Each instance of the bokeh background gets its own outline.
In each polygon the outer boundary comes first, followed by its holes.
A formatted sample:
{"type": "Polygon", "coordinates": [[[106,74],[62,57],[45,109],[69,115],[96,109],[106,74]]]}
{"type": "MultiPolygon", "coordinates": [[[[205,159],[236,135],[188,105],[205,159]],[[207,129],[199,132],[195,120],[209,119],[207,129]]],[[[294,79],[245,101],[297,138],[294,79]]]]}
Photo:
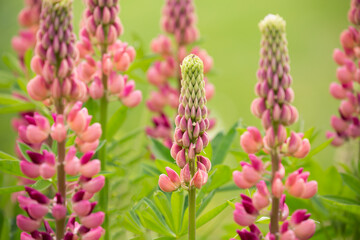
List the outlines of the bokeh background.
{"type": "MultiPolygon", "coordinates": [[[[248,125],[260,126],[260,121],[250,114],[250,103],[255,98],[254,89],[259,57],[260,35],[257,24],[269,13],[281,15],[287,21],[287,34],[289,51],[291,62],[291,73],[294,81],[293,86],[296,95],[294,104],[300,113],[300,120],[304,123],[305,129],[313,127],[321,131],[318,142],[324,141],[326,130],[330,129],[329,120],[332,114],[336,114],[339,102],[333,99],[328,92],[329,84],[336,79],[336,66],[332,59],[333,48],[340,47],[339,35],[348,25],[347,17],[350,1],[346,0],[220,0],[195,0],[198,17],[198,25],[201,35],[201,47],[206,49],[213,58],[215,70],[209,79],[216,87],[215,97],[209,102],[209,108],[218,121],[216,130],[227,129],[236,121],[241,118],[248,125]]],[[[121,0],[121,17],[125,30],[122,40],[132,43],[137,35],[142,41],[148,53],[150,40],[161,33],[160,24],[160,18],[161,10],[164,0],[121,0]]],[[[18,31],[17,15],[23,6],[23,0],[0,0],[0,55],[6,52],[12,52],[11,45],[11,39],[18,31]]],[[[7,152],[13,152],[15,140],[15,135],[10,125],[11,115],[0,115],[0,150],[7,152]]],[[[125,125],[126,129],[134,128],[139,125],[144,126],[150,121],[150,115],[144,104],[129,113],[125,125]]],[[[330,147],[317,156],[318,161],[324,169],[334,164],[336,154],[334,148],[330,147]]],[[[74,0],[74,20],[75,32],[78,32],[83,5],[81,0],[74,0]]],[[[145,81],[137,83],[144,92],[145,99],[151,89],[145,81]]],[[[230,219],[229,210],[227,215],[221,215],[230,219]]],[[[5,67],[0,61],[0,69],[5,67]]]]}
{"type": "MultiPolygon", "coordinates": [[[[214,73],[209,79],[216,87],[216,95],[209,103],[209,107],[218,120],[217,128],[228,129],[237,119],[242,118],[246,124],[258,126],[260,121],[250,114],[249,106],[255,96],[253,88],[256,82],[256,71],[258,66],[260,34],[258,28],[258,22],[269,13],[279,14],[287,21],[287,33],[291,63],[291,71],[294,81],[293,88],[296,96],[294,104],[299,110],[300,118],[305,124],[305,128],[315,127],[323,133],[319,139],[324,140],[325,131],[330,129],[329,117],[337,112],[338,102],[332,98],[328,92],[329,83],[335,80],[336,66],[332,59],[332,52],[335,47],[340,47],[339,34],[348,26],[347,13],[350,1],[340,0],[258,0],[254,1],[244,0],[195,0],[198,17],[198,25],[201,35],[202,45],[214,59],[214,73]]],[[[163,0],[121,0],[121,17],[125,30],[122,40],[131,42],[137,34],[147,46],[161,31],[159,22],[163,0]]],[[[18,31],[17,15],[23,5],[22,0],[0,0],[0,53],[11,52],[11,39],[18,31]]],[[[0,145],[1,150],[12,151],[15,137],[10,127],[10,116],[2,116],[0,122],[0,130],[1,134],[0,145]]],[[[319,160],[323,168],[331,165],[334,160],[334,151],[331,147],[324,152],[320,154],[319,160]]],[[[82,0],[74,0],[74,12],[75,32],[79,28],[78,24],[83,7],[82,0]]],[[[133,124],[137,124],[139,120],[137,116],[146,110],[144,104],[140,108],[136,109],[132,115],[134,119],[128,119],[129,127],[133,124]]],[[[0,62],[0,69],[5,66],[0,62]]]]}

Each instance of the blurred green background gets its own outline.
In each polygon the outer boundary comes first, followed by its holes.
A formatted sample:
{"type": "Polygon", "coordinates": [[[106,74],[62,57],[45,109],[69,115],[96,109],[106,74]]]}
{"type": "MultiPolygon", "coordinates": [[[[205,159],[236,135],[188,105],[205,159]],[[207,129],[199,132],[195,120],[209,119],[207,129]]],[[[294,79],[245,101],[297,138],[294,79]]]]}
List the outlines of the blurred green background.
{"type": "MultiPolygon", "coordinates": [[[[305,128],[314,127],[322,131],[323,135],[320,139],[324,139],[325,131],[330,128],[329,121],[330,116],[337,113],[338,102],[329,95],[328,88],[330,82],[336,80],[335,74],[336,66],[332,59],[333,48],[340,46],[339,41],[339,33],[348,26],[347,15],[350,1],[340,0],[258,0],[254,1],[244,0],[195,0],[198,17],[198,25],[203,41],[202,45],[214,59],[215,73],[209,80],[216,85],[216,95],[209,103],[209,107],[218,120],[217,127],[221,129],[230,127],[237,119],[242,118],[246,124],[259,126],[259,120],[252,116],[249,109],[250,104],[255,96],[253,89],[256,82],[256,71],[258,67],[260,34],[258,30],[258,22],[269,13],[279,14],[287,21],[287,33],[291,63],[291,71],[294,81],[293,87],[296,95],[294,104],[298,108],[301,120],[305,121],[305,128]]],[[[161,32],[159,22],[163,0],[121,0],[121,11],[120,16],[123,22],[125,30],[122,40],[131,42],[133,34],[137,34],[147,46],[150,41],[161,32]]],[[[11,39],[18,31],[17,15],[23,5],[21,0],[10,1],[0,0],[0,53],[12,51],[10,43],[11,39]]],[[[10,151],[14,144],[14,135],[9,124],[10,116],[1,116],[0,127],[2,137],[0,141],[0,150],[10,151]]],[[[331,147],[320,155],[321,164],[325,167],[330,165],[334,159],[334,151],[331,147]]],[[[77,31],[83,5],[81,0],[74,0],[74,24],[77,31]]],[[[143,105],[133,112],[134,121],[128,119],[127,123],[138,124],[139,118],[135,116],[146,110],[143,105]]]]}
{"type": "MultiPolygon", "coordinates": [[[[214,59],[214,73],[208,78],[216,87],[216,95],[209,103],[209,108],[217,119],[217,130],[227,129],[240,118],[248,125],[260,126],[260,121],[250,114],[250,104],[255,97],[254,88],[259,57],[260,35],[257,23],[269,13],[279,14],[287,21],[287,34],[291,64],[291,73],[294,81],[293,86],[296,96],[294,104],[299,110],[300,118],[305,124],[305,129],[315,127],[321,131],[318,143],[323,142],[325,138],[325,131],[330,129],[329,119],[332,114],[336,114],[339,102],[333,99],[328,92],[330,82],[335,81],[336,66],[332,59],[332,52],[335,47],[340,47],[339,38],[340,32],[348,26],[347,13],[350,4],[348,0],[221,0],[195,0],[198,17],[198,26],[203,41],[201,47],[206,49],[214,59]]],[[[134,35],[140,36],[148,52],[151,39],[161,33],[160,24],[160,13],[165,0],[121,0],[121,17],[125,30],[122,40],[132,43],[134,35]]],[[[10,40],[18,31],[17,14],[23,6],[22,0],[0,0],[0,55],[6,52],[12,52],[10,40]]],[[[7,152],[13,152],[15,140],[15,135],[10,126],[11,115],[0,115],[0,150],[7,152]]],[[[144,126],[149,122],[151,116],[143,102],[140,106],[130,112],[123,129],[129,129],[144,126]]],[[[330,147],[317,156],[318,160],[322,167],[326,168],[334,163],[335,157],[335,149],[330,147]]],[[[83,5],[81,0],[74,0],[74,21],[75,31],[78,32],[83,5]]],[[[137,82],[138,86],[143,90],[145,100],[151,88],[144,82],[137,82]]],[[[230,208],[220,217],[227,217],[226,222],[231,222],[232,217],[230,208]]],[[[234,197],[232,193],[227,196],[222,196],[218,198],[224,199],[234,197]]],[[[4,64],[0,63],[0,69],[4,68],[4,64]]]]}

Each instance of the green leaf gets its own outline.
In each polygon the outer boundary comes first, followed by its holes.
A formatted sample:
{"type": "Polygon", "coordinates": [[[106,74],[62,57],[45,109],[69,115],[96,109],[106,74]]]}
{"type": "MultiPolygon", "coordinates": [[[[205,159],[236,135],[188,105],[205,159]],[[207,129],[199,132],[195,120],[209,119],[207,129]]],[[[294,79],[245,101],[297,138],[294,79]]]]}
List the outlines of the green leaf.
{"type": "Polygon", "coordinates": [[[183,219],[184,207],[185,198],[184,195],[183,191],[180,190],[180,191],[173,192],[171,196],[171,206],[172,214],[174,222],[174,228],[176,233],[180,232],[183,219]]]}
{"type": "Polygon", "coordinates": [[[155,156],[158,159],[165,160],[173,164],[174,160],[171,156],[170,151],[170,149],[169,149],[162,144],[162,143],[157,140],[153,138],[150,138],[150,147],[152,152],[155,156]]]}
{"type": "Polygon", "coordinates": [[[154,203],[147,198],[145,197],[143,200],[145,204],[147,204],[152,211],[154,213],[152,214],[153,216],[157,221],[160,226],[161,224],[161,228],[164,228],[168,234],[169,235],[174,236],[174,232],[172,231],[171,230],[165,221],[162,214],[159,209],[158,209],[154,203]]]}
{"type": "Polygon", "coordinates": [[[225,159],[225,157],[230,148],[233,141],[236,135],[236,129],[238,125],[238,123],[235,123],[231,128],[226,135],[225,134],[217,144],[216,149],[214,146],[213,153],[212,164],[215,165],[222,163],[225,159]]]}
{"type": "Polygon", "coordinates": [[[100,141],[100,142],[98,146],[95,151],[95,153],[99,151],[105,144],[107,140],[104,140],[100,141]]]}
{"type": "Polygon", "coordinates": [[[22,77],[18,78],[16,79],[18,80],[16,80],[19,87],[24,93],[27,93],[27,80],[24,78],[20,78],[22,77]]]}
{"type": "Polygon", "coordinates": [[[11,54],[7,53],[2,56],[2,59],[4,63],[10,70],[22,75],[23,75],[23,71],[19,63],[19,62],[18,58],[11,54]]]}
{"type": "Polygon", "coordinates": [[[132,232],[137,234],[141,234],[143,229],[138,219],[137,218],[136,214],[132,211],[127,213],[126,212],[124,219],[123,224],[126,229],[132,232]]]}
{"type": "Polygon", "coordinates": [[[41,179],[42,180],[39,180],[31,186],[33,188],[39,191],[42,191],[46,189],[51,186],[52,183],[50,181],[41,179]]]}
{"type": "Polygon", "coordinates": [[[341,173],[341,176],[345,184],[353,191],[358,195],[360,195],[360,180],[352,175],[345,173],[341,173]]]}
{"type": "Polygon", "coordinates": [[[24,65],[25,65],[27,70],[30,71],[31,71],[31,62],[33,55],[33,49],[29,48],[26,52],[24,56],[24,65]]]}
{"type": "Polygon", "coordinates": [[[262,217],[257,220],[256,219],[256,223],[258,223],[269,224],[270,222],[270,218],[268,217],[262,216],[264,217],[262,217]]]}
{"type": "MultiPolygon", "coordinates": [[[[166,169],[164,168],[168,167],[172,168],[174,171],[178,170],[180,168],[174,163],[170,163],[164,160],[156,159],[155,162],[155,164],[158,170],[162,173],[166,173],[166,169]]],[[[178,173],[179,175],[179,172],[177,171],[178,173]]]]}
{"type": "Polygon", "coordinates": [[[24,143],[19,141],[17,141],[18,146],[20,151],[23,156],[27,161],[32,162],[29,156],[26,152],[27,151],[33,151],[33,149],[31,147],[24,143]]]}
{"type": "Polygon", "coordinates": [[[201,198],[198,198],[196,199],[197,205],[196,215],[199,216],[206,207],[210,202],[213,197],[214,197],[215,193],[215,191],[212,191],[203,198],[199,204],[198,201],[201,198]]]}
{"type": "Polygon", "coordinates": [[[23,102],[25,102],[9,94],[0,94],[0,104],[3,105],[9,105],[18,104],[23,102]]]}
{"type": "Polygon", "coordinates": [[[310,139],[312,136],[315,130],[315,128],[313,127],[309,129],[304,133],[304,137],[302,138],[310,139]]]}
{"type": "Polygon", "coordinates": [[[0,159],[4,159],[15,160],[19,161],[19,159],[15,157],[4,152],[0,151],[0,159]]]}
{"type": "Polygon", "coordinates": [[[24,186],[16,185],[17,186],[1,187],[0,190],[0,195],[3,194],[7,194],[20,191],[24,190],[24,186]]]}
{"type": "Polygon", "coordinates": [[[239,188],[236,184],[232,183],[229,184],[224,186],[217,189],[217,192],[221,192],[232,191],[238,191],[239,189],[239,188]]]}
{"type": "Polygon", "coordinates": [[[29,102],[22,102],[20,103],[11,105],[1,106],[0,109],[0,114],[16,113],[20,112],[24,112],[34,110],[36,106],[33,103],[29,102]]]}
{"type": "Polygon", "coordinates": [[[20,165],[20,161],[15,160],[1,159],[0,162],[0,171],[10,174],[18,176],[25,177],[23,173],[21,172],[20,165]]]}
{"type": "Polygon", "coordinates": [[[6,71],[1,71],[0,69],[0,88],[5,89],[6,89],[10,88],[12,84],[16,81],[16,77],[12,74],[11,73],[6,71]]]}
{"type": "Polygon", "coordinates": [[[109,120],[107,124],[107,134],[106,138],[107,140],[111,140],[112,138],[121,127],[123,124],[126,118],[128,107],[127,107],[123,105],[115,112],[109,120]]]}
{"type": "Polygon", "coordinates": [[[326,203],[338,210],[343,211],[344,211],[360,216],[360,206],[359,202],[355,201],[356,200],[341,197],[337,196],[320,196],[320,199],[324,201],[326,203]]]}
{"type": "Polygon", "coordinates": [[[226,202],[222,204],[209,211],[198,218],[196,222],[196,228],[198,228],[202,226],[214,218],[224,210],[225,210],[228,205],[228,203],[226,202]]]}
{"type": "Polygon", "coordinates": [[[145,204],[144,209],[139,209],[135,210],[135,211],[138,216],[140,220],[142,225],[146,228],[165,236],[175,236],[175,234],[173,233],[162,224],[161,223],[160,219],[158,219],[156,215],[149,205],[143,202],[144,206],[145,204]]]}
{"type": "Polygon", "coordinates": [[[162,237],[154,239],[155,240],[173,240],[177,238],[174,237],[162,237]]]}
{"type": "Polygon", "coordinates": [[[167,224],[175,233],[177,233],[174,228],[173,217],[172,215],[170,203],[168,199],[163,192],[159,191],[156,191],[154,194],[154,201],[157,207],[160,211],[164,217],[167,224]]]}
{"type": "Polygon", "coordinates": [[[225,165],[219,165],[217,166],[216,166],[211,170],[210,175],[208,182],[209,182],[207,190],[207,192],[211,192],[212,190],[216,189],[230,181],[232,178],[231,168],[225,165]]]}
{"type": "Polygon", "coordinates": [[[200,154],[201,155],[205,157],[206,157],[211,160],[212,159],[213,151],[212,146],[210,141],[208,145],[200,154]]]}
{"type": "Polygon", "coordinates": [[[330,144],[331,144],[331,143],[333,139],[328,139],[328,140],[316,147],[312,149],[311,150],[307,156],[306,158],[308,159],[312,157],[317,154],[323,150],[330,144]]]}

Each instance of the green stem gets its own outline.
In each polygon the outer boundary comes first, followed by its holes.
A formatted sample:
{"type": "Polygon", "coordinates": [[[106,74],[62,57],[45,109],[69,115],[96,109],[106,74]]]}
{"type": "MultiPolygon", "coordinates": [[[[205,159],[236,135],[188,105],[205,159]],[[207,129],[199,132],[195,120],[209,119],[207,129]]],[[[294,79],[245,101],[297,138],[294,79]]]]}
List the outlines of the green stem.
{"type": "MultiPolygon", "coordinates": [[[[270,233],[274,235],[276,240],[279,240],[279,207],[280,199],[276,197],[273,194],[272,199],[272,204],[270,216],[270,233]]],[[[279,169],[279,164],[280,158],[278,150],[278,146],[275,146],[271,151],[271,159],[272,165],[271,163],[272,168],[271,181],[271,187],[275,178],[276,173],[279,169]]],[[[273,123],[273,126],[275,134],[278,132],[278,124],[273,123]]]]}
{"type": "MultiPolygon", "coordinates": [[[[65,141],[61,141],[63,142],[57,142],[58,154],[57,176],[58,190],[62,197],[64,202],[65,207],[66,205],[66,176],[64,168],[65,150],[66,150],[65,141]]],[[[56,220],[56,239],[59,240],[63,239],[65,232],[65,222],[66,218],[56,220]]],[[[64,107],[61,98],[60,99],[56,105],[56,113],[59,114],[63,114],[64,110],[64,107]]]]}
{"type": "MultiPolygon", "coordinates": [[[[195,240],[196,238],[196,190],[195,186],[190,186],[189,189],[189,216],[188,235],[188,239],[191,240],[195,240]]],[[[189,163],[191,178],[192,179],[195,173],[195,161],[194,159],[190,159],[189,163]]]]}
{"type": "MultiPolygon", "coordinates": [[[[105,231],[104,240],[110,240],[110,221],[108,213],[109,184],[108,179],[106,176],[105,180],[105,184],[103,188],[100,193],[99,204],[102,210],[105,214],[105,219],[103,224],[105,231]]],[[[107,132],[107,120],[108,110],[107,87],[107,77],[103,72],[102,77],[102,82],[104,89],[104,94],[100,101],[100,123],[102,127],[102,132],[101,141],[106,140],[107,132]]],[[[106,170],[107,156],[107,142],[105,141],[104,145],[99,151],[99,157],[101,161],[101,167],[102,171],[106,170]]],[[[107,45],[101,47],[101,59],[102,59],[107,50],[107,45]]]]}

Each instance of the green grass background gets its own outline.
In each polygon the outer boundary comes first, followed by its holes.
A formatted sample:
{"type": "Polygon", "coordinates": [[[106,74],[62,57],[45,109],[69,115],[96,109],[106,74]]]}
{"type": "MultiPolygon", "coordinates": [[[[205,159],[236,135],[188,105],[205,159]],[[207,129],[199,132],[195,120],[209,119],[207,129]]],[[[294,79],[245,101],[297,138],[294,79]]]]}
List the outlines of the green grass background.
{"type": "MultiPolygon", "coordinates": [[[[214,59],[215,74],[209,79],[216,87],[216,95],[209,103],[209,108],[218,120],[217,129],[228,129],[237,119],[242,118],[246,124],[260,126],[260,121],[250,114],[250,103],[255,97],[254,88],[259,57],[260,35],[257,23],[269,13],[279,14],[287,21],[287,33],[291,63],[291,73],[294,81],[293,86],[296,95],[294,105],[298,108],[301,120],[305,121],[305,128],[314,127],[322,131],[318,142],[325,140],[325,131],[330,129],[329,119],[332,114],[336,114],[339,103],[329,95],[328,90],[330,82],[335,81],[336,66],[332,59],[332,52],[335,47],[340,47],[339,40],[339,33],[348,26],[347,15],[350,1],[346,0],[202,0],[195,0],[198,17],[198,25],[203,41],[202,45],[214,59]]],[[[125,33],[121,39],[125,41],[131,41],[133,34],[138,34],[147,47],[151,40],[161,32],[159,21],[161,9],[165,0],[121,0],[121,11],[120,16],[125,28],[125,33]]],[[[19,29],[16,16],[24,4],[19,0],[0,0],[0,54],[7,52],[12,52],[10,42],[19,29]]],[[[15,136],[10,126],[11,115],[0,115],[0,150],[12,153],[14,144],[15,136]]],[[[138,125],[145,125],[150,116],[143,103],[138,109],[131,110],[130,115],[126,122],[126,128],[134,128],[138,125]]],[[[330,147],[318,156],[319,163],[325,168],[334,163],[335,150],[330,147]]],[[[83,6],[81,0],[74,0],[74,27],[78,31],[78,24],[83,6]]],[[[146,97],[149,87],[139,83],[146,97]]],[[[0,62],[0,69],[5,66],[0,62]]]]}

